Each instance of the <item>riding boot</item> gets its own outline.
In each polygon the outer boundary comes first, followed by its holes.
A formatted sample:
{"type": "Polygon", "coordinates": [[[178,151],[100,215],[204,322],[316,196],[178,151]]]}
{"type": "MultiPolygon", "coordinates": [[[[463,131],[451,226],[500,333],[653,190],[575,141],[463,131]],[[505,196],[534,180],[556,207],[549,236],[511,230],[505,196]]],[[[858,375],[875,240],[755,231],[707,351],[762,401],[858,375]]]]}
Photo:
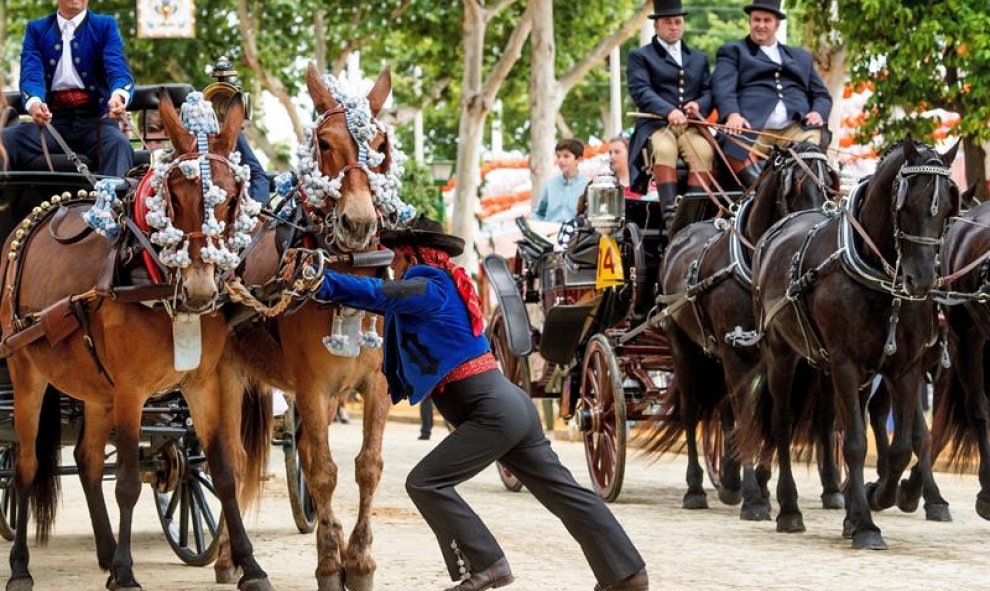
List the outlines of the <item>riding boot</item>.
{"type": "Polygon", "coordinates": [[[658,199],[661,204],[661,210],[665,232],[668,239],[671,237],[670,228],[673,221],[676,210],[677,190],[677,173],[676,168],[662,165],[653,165],[653,172],[654,181],[656,185],[658,194],[658,199]]]}
{"type": "Polygon", "coordinates": [[[718,212],[714,211],[714,205],[710,199],[699,197],[711,193],[716,190],[712,183],[710,171],[690,172],[687,179],[686,194],[692,198],[684,198],[678,207],[671,225],[671,232],[675,234],[688,225],[712,217],[718,212]]]}
{"type": "Polygon", "coordinates": [[[736,174],[742,184],[741,190],[747,190],[755,184],[761,173],[764,165],[763,161],[758,161],[751,157],[741,161],[740,160],[728,159],[731,168],[736,174]]]}

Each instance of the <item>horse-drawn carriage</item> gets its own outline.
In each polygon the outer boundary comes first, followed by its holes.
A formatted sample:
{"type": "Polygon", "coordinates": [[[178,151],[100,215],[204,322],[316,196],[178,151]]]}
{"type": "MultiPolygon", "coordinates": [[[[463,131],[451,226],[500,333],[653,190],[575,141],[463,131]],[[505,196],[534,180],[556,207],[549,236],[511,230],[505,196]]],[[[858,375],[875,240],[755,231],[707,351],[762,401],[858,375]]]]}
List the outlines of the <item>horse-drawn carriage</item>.
{"type": "MultiPolygon", "coordinates": [[[[663,396],[672,383],[672,364],[668,341],[662,329],[650,319],[655,311],[659,270],[666,240],[660,202],[627,200],[613,178],[605,174],[589,186],[587,197],[587,225],[579,228],[564,248],[533,231],[522,217],[516,220],[522,235],[511,269],[506,259],[490,254],[483,263],[500,305],[491,318],[489,335],[494,353],[506,375],[532,397],[560,399],[559,415],[562,420],[574,419],[583,436],[587,462],[594,489],[607,502],[619,497],[623,480],[629,422],[649,420],[659,416],[663,396]]],[[[721,452],[721,432],[704,431],[704,438],[710,478],[717,487],[721,452]]],[[[520,484],[502,467],[499,473],[509,490],[519,490],[520,484]]],[[[682,199],[704,201],[715,195],[682,193],[682,199]]]]}
{"type": "MultiPolygon", "coordinates": [[[[200,566],[210,564],[216,558],[220,540],[220,501],[214,488],[202,447],[196,435],[188,406],[179,391],[170,391],[147,403],[142,414],[140,461],[142,480],[152,488],[162,529],[171,548],[184,563],[200,566]]],[[[0,241],[5,241],[27,215],[54,207],[60,202],[93,200],[91,178],[79,166],[92,167],[87,157],[54,152],[47,156],[40,156],[19,170],[7,172],[0,178],[0,241]]],[[[24,517],[18,515],[15,489],[13,485],[16,436],[14,429],[14,393],[5,360],[0,360],[0,536],[12,541],[17,522],[24,517]]],[[[291,403],[273,442],[284,450],[293,517],[301,533],[311,532],[314,524],[314,510],[300,468],[296,435],[298,423],[291,403]]],[[[61,433],[59,438],[60,445],[75,445],[83,430],[84,405],[50,387],[45,397],[45,408],[60,416],[61,433]]],[[[154,153],[147,145],[168,140],[162,132],[149,129],[146,117],[140,116],[139,145],[134,152],[135,170],[119,183],[117,191],[121,198],[137,181],[154,159],[154,153]]],[[[137,87],[127,110],[141,113],[158,109],[159,89],[164,88],[174,105],[179,106],[194,88],[184,83],[137,87]]],[[[15,124],[24,112],[19,93],[7,91],[3,125],[15,124]]],[[[79,468],[66,466],[59,469],[60,474],[78,473],[79,468]]],[[[102,471],[107,475],[113,474],[114,464],[107,464],[102,471]]],[[[116,451],[108,451],[105,458],[111,461],[116,451]]]]}

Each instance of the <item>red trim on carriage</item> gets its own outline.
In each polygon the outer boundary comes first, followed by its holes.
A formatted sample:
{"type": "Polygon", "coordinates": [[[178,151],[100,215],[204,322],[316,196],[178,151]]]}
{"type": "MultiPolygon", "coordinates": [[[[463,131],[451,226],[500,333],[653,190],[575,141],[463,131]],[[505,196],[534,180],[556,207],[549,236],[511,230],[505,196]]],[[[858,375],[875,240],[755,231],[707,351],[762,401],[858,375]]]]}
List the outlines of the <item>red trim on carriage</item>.
{"type": "MultiPolygon", "coordinates": [[[[141,231],[147,233],[152,230],[148,224],[146,218],[148,211],[146,204],[146,200],[155,194],[150,183],[154,173],[153,169],[149,171],[139,183],[135,193],[134,204],[134,218],[135,222],[141,231]]],[[[142,257],[151,279],[156,283],[162,283],[164,279],[158,267],[155,263],[150,253],[146,251],[142,251],[142,257]]]]}

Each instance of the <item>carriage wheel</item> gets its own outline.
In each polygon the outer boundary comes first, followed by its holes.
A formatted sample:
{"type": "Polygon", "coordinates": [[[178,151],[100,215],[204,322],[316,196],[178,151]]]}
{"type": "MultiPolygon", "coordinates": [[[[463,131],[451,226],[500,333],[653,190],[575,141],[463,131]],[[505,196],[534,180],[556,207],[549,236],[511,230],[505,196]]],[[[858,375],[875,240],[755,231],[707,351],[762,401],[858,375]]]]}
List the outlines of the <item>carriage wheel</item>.
{"type": "Polygon", "coordinates": [[[529,362],[527,357],[521,358],[514,354],[509,347],[507,329],[500,309],[496,309],[492,316],[487,335],[491,345],[493,355],[504,375],[513,383],[529,395],[531,386],[529,362]]]}
{"type": "Polygon", "coordinates": [[[166,538],[174,553],[185,563],[194,566],[205,566],[215,561],[219,548],[219,535],[222,524],[222,511],[220,502],[207,469],[206,460],[199,443],[194,436],[188,435],[176,443],[163,448],[161,455],[165,466],[153,486],[156,497],[156,509],[166,538]]]}
{"type": "Polygon", "coordinates": [[[718,491],[721,487],[721,471],[726,451],[726,435],[721,423],[721,411],[716,407],[711,420],[702,422],[702,448],[704,456],[706,471],[712,486],[718,491]]]}
{"type": "Polygon", "coordinates": [[[626,446],[626,411],[624,393],[618,363],[607,338],[599,333],[590,339],[584,357],[580,395],[579,423],[584,435],[584,444],[589,471],[595,492],[606,502],[612,502],[618,498],[623,483],[626,446]]]}
{"type": "Polygon", "coordinates": [[[304,534],[312,532],[316,521],[316,508],[311,494],[308,488],[301,462],[298,443],[301,425],[301,420],[295,410],[295,406],[293,401],[287,399],[288,407],[283,417],[285,424],[285,431],[282,441],[286,472],[286,476],[291,509],[294,521],[298,531],[304,534]]]}
{"type": "Polygon", "coordinates": [[[0,471],[5,473],[9,472],[12,475],[0,477],[0,537],[8,541],[13,541],[17,520],[16,493],[13,474],[14,466],[14,447],[11,443],[0,447],[0,471]]]}

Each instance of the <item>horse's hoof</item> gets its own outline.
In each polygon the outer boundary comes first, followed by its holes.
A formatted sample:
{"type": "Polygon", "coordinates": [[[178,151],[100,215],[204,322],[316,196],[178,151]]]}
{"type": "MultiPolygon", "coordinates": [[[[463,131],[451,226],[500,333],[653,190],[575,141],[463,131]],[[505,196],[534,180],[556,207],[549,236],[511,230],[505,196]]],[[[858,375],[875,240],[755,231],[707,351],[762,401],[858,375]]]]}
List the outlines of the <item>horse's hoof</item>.
{"type": "Polygon", "coordinates": [[[948,503],[926,503],[925,506],[926,520],[938,522],[951,522],[952,519],[948,503]]]}
{"type": "Polygon", "coordinates": [[[902,480],[897,490],[897,496],[896,503],[898,508],[903,512],[908,513],[912,513],[916,511],[919,505],[921,494],[920,487],[916,490],[911,490],[910,485],[907,479],[902,480]]]}
{"type": "Polygon", "coordinates": [[[29,576],[26,577],[21,577],[8,580],[6,587],[6,591],[33,591],[33,579],[29,576]]]}
{"type": "Polygon", "coordinates": [[[845,508],[844,495],[839,492],[834,492],[832,493],[823,493],[821,497],[823,509],[828,510],[840,510],[845,508]]]}
{"type": "Polygon", "coordinates": [[[746,521],[769,521],[771,518],[771,509],[769,504],[744,504],[741,509],[740,514],[740,519],[746,521]]]}
{"type": "Polygon", "coordinates": [[[111,588],[110,586],[111,591],[121,591],[125,590],[132,591],[141,591],[142,588],[140,584],[132,580],[132,581],[123,583],[115,582],[111,588]]]}
{"type": "Polygon", "coordinates": [[[986,498],[982,495],[978,495],[976,503],[976,511],[979,516],[985,520],[990,521],[990,498],[986,498]]]}
{"type": "Polygon", "coordinates": [[[687,492],[684,497],[681,508],[691,510],[708,509],[707,497],[706,493],[693,493],[687,492]]]}
{"type": "Polygon", "coordinates": [[[347,591],[373,591],[374,587],[374,571],[364,574],[356,574],[351,571],[347,571],[344,578],[344,581],[347,591]]]}
{"type": "Polygon", "coordinates": [[[234,584],[238,583],[241,576],[240,569],[234,566],[226,567],[215,566],[214,565],[215,573],[215,580],[217,584],[234,584]]]}
{"type": "Polygon", "coordinates": [[[866,494],[870,509],[873,511],[878,512],[890,507],[890,505],[884,505],[878,498],[877,492],[879,488],[878,482],[870,482],[865,485],[866,494]]]}
{"type": "Polygon", "coordinates": [[[317,577],[318,591],[346,591],[343,581],[343,570],[330,575],[317,577]]]}
{"type": "Polygon", "coordinates": [[[782,533],[801,533],[806,531],[801,513],[782,513],[777,516],[777,524],[776,531],[782,533]]]}
{"type": "Polygon", "coordinates": [[[274,589],[267,578],[255,578],[257,579],[243,580],[238,583],[238,587],[239,591],[274,591],[274,589]]]}
{"type": "Polygon", "coordinates": [[[853,549],[887,550],[887,546],[880,532],[875,530],[868,530],[855,533],[852,538],[852,545],[853,549]]]}
{"type": "Polygon", "coordinates": [[[718,497],[721,502],[726,505],[733,506],[740,504],[742,501],[742,497],[741,490],[730,490],[724,487],[718,488],[718,497]]]}
{"type": "Polygon", "coordinates": [[[852,520],[847,517],[843,520],[842,538],[847,539],[853,539],[854,532],[855,530],[855,526],[852,520]]]}

